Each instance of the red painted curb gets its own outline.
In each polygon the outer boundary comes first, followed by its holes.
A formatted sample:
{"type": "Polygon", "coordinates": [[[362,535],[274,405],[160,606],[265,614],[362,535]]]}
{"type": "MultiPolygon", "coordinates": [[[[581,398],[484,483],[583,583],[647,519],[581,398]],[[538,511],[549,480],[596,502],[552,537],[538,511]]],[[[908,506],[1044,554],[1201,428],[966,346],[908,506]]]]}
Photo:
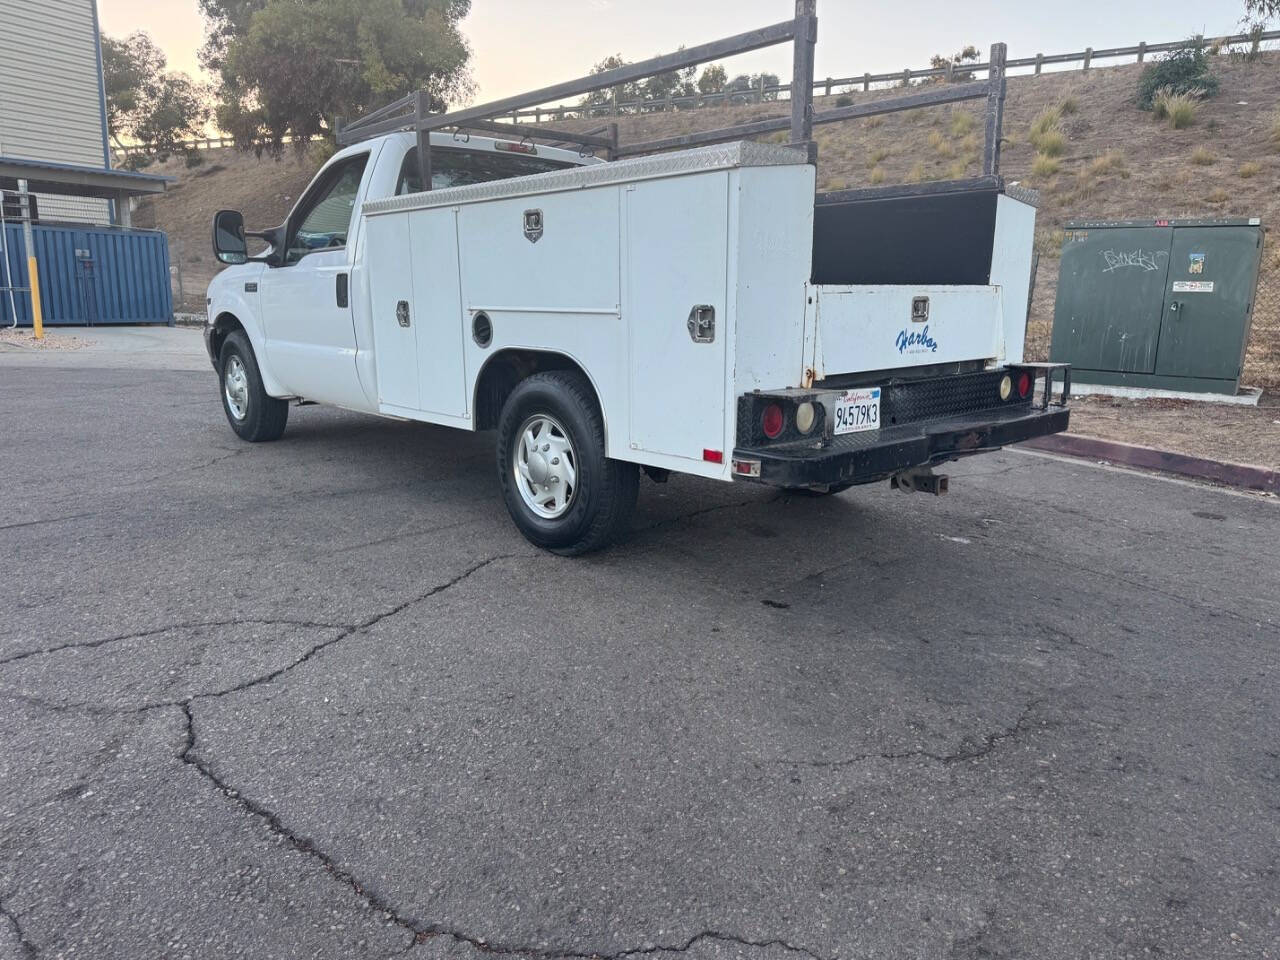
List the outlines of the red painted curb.
{"type": "Polygon", "coordinates": [[[1280,472],[1264,467],[1213,460],[1137,445],[1079,435],[1060,433],[1025,441],[1022,446],[1049,452],[1085,458],[1105,460],[1113,464],[1161,471],[1253,490],[1280,493],[1280,472]]]}

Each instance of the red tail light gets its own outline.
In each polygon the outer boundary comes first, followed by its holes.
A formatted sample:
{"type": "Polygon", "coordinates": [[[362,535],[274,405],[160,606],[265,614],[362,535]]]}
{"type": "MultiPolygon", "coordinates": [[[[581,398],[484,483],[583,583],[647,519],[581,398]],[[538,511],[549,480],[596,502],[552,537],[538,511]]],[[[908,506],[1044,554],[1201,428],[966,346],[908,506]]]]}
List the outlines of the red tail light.
{"type": "Polygon", "coordinates": [[[765,407],[762,416],[762,428],[766,438],[775,439],[780,435],[784,427],[784,415],[780,405],[773,403],[765,407]]]}
{"type": "Polygon", "coordinates": [[[1022,371],[1018,376],[1017,381],[1017,388],[1019,399],[1026,399],[1031,393],[1033,386],[1033,381],[1030,373],[1026,371],[1022,371]]]}

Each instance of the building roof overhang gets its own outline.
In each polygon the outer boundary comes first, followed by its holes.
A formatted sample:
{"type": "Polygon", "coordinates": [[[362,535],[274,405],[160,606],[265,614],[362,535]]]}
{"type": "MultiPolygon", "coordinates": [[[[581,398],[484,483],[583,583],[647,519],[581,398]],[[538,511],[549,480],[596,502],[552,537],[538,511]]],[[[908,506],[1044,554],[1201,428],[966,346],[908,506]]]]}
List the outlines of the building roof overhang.
{"type": "Polygon", "coordinates": [[[143,196],[163,193],[175,178],[138,172],[14,158],[0,156],[0,188],[13,190],[19,180],[26,180],[30,191],[38,193],[111,199],[132,196],[143,196]]]}

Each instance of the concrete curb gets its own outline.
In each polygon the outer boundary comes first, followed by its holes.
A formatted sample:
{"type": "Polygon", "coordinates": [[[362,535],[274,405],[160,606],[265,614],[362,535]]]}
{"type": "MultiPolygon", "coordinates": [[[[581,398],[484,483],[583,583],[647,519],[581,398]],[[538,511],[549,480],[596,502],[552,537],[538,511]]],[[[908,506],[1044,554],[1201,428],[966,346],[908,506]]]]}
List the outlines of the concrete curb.
{"type": "Polygon", "coordinates": [[[1142,446],[1078,435],[1062,433],[1035,438],[1020,445],[1042,451],[1084,458],[1103,460],[1119,465],[1160,471],[1257,491],[1280,493],[1280,471],[1258,466],[1218,461],[1142,446]]]}

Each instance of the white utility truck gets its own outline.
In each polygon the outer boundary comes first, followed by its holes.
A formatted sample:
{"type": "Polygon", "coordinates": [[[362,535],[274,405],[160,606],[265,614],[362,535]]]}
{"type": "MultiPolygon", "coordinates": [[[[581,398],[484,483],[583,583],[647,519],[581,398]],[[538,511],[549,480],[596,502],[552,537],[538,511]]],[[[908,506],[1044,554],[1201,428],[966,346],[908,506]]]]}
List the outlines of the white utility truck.
{"type": "MultiPolygon", "coordinates": [[[[965,183],[815,196],[815,165],[806,149],[741,140],[605,161],[521,137],[490,139],[423,128],[420,101],[415,131],[378,132],[339,151],[323,167],[282,226],[258,233],[267,249],[250,258],[241,215],[224,210],[215,218],[214,250],[228,264],[209,287],[206,339],[230,425],[246,441],[274,440],[283,433],[291,400],[332,404],[361,412],[496,433],[499,479],[508,510],[523,534],[540,547],[571,555],[597,548],[624,529],[636,500],[640,471],[661,482],[674,471],[726,482],[750,481],[823,494],[886,478],[903,490],[945,491],[947,478],[932,474],[932,465],[1067,428],[1069,379],[1054,400],[1053,366],[1021,362],[1032,271],[1034,197],[989,176],[965,183]]],[[[467,117],[455,130],[502,127],[467,117]]]]}

